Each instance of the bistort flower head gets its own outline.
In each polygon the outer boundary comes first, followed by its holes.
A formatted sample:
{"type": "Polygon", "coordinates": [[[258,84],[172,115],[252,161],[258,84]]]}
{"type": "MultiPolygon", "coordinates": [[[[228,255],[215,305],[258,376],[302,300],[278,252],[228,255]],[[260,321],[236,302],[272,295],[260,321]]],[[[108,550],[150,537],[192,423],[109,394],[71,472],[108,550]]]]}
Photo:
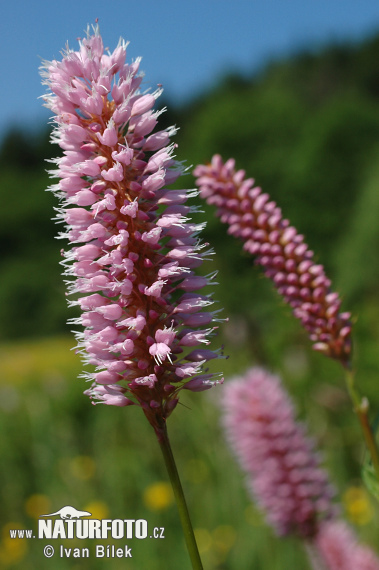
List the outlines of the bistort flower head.
{"type": "Polygon", "coordinates": [[[255,500],[266,515],[267,521],[280,536],[294,533],[303,538],[313,538],[318,530],[320,521],[335,516],[336,509],[331,500],[334,493],[326,473],[320,466],[319,459],[313,450],[313,444],[305,434],[302,425],[295,422],[293,405],[280,383],[280,379],[261,368],[251,368],[242,376],[229,381],[225,386],[222,395],[223,423],[230,446],[247,475],[248,485],[255,500]]]}
{"type": "Polygon", "coordinates": [[[342,521],[329,521],[322,524],[315,542],[317,548],[328,569],[329,570],[379,570],[379,561],[377,557],[369,547],[359,543],[352,530],[342,521]]]}
{"type": "Polygon", "coordinates": [[[203,368],[205,363],[220,355],[206,348],[214,331],[215,314],[208,311],[213,302],[210,295],[198,292],[214,281],[214,273],[205,277],[195,276],[194,271],[212,251],[205,250],[198,237],[203,225],[193,223],[189,216],[194,209],[186,201],[197,194],[196,190],[170,190],[165,188],[182,174],[183,168],[173,157],[174,145],[169,142],[175,128],[154,131],[160,113],[153,108],[162,89],[152,93],[139,91],[143,76],[138,72],[140,60],[126,64],[126,43],[121,39],[114,52],[105,52],[99,30],[95,25],[93,34],[80,41],[78,51],[66,50],[61,61],[44,62],[41,73],[50,91],[44,98],[45,104],[56,115],[52,140],[63,149],[63,157],[53,160],[58,167],[50,173],[61,180],[50,189],[62,200],[57,217],[65,222],[67,231],[59,236],[68,239],[73,247],[64,253],[65,274],[75,279],[68,281],[69,292],[79,297],[70,304],[80,304],[82,316],[72,322],[85,326],[84,332],[77,333],[78,347],[86,363],[96,366],[96,372],[86,374],[93,385],[85,392],[96,401],[118,406],[140,405],[153,426],[161,425],[177,404],[181,388],[198,391],[210,388],[217,380],[203,368]]]}
{"type": "Polygon", "coordinates": [[[231,159],[224,163],[219,155],[215,155],[209,165],[198,165],[194,171],[201,196],[209,203],[217,207],[217,214],[221,220],[229,225],[228,232],[244,241],[244,249],[255,256],[256,263],[263,267],[266,275],[271,279],[286,302],[293,308],[293,312],[308,332],[314,349],[338,360],[346,367],[350,368],[351,344],[351,330],[350,313],[340,311],[341,301],[338,294],[330,290],[331,282],[326,276],[322,265],[316,264],[313,260],[313,253],[304,242],[304,237],[283,217],[280,208],[259,188],[254,186],[254,179],[245,179],[245,171],[235,171],[235,161],[231,159]]]}

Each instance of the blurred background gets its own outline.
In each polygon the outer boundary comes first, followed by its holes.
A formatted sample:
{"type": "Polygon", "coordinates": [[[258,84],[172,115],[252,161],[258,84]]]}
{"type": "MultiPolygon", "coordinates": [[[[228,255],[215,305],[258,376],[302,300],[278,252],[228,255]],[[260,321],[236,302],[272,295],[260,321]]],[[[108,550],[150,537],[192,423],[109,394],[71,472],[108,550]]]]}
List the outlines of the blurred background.
{"type": "MultiPolygon", "coordinates": [[[[2,7],[0,30],[2,88],[0,92],[0,354],[0,568],[52,568],[42,552],[45,541],[9,539],[9,528],[36,529],[38,516],[69,505],[92,512],[95,518],[145,518],[151,526],[165,527],[165,540],[127,541],[134,551],[127,568],[157,570],[190,567],[163,463],[154,434],[139,410],[92,405],[83,394],[82,365],[72,349],[75,343],[66,320],[76,314],[66,306],[59,251],[63,243],[54,239],[58,229],[51,220],[56,199],[45,190],[50,183],[45,160],[58,155],[59,149],[49,144],[49,114],[37,99],[44,91],[38,76],[39,59],[57,59],[67,40],[72,49],[88,24],[98,18],[105,43],[113,50],[120,36],[130,40],[129,58],[142,55],[146,89],[162,82],[165,90],[158,107],[167,107],[159,127],[175,124],[179,127],[177,156],[189,166],[208,161],[216,151],[226,159],[232,156],[281,207],[284,215],[298,228],[343,297],[343,308],[354,313],[355,363],[360,390],[370,398],[373,416],[379,411],[378,373],[379,309],[379,6],[376,0],[299,2],[212,1],[120,2],[56,2],[16,0],[2,7]]],[[[362,541],[377,549],[378,509],[364,489],[360,476],[363,454],[360,432],[345,391],[340,365],[312,352],[307,335],[237,241],[230,237],[207,205],[198,219],[209,221],[204,237],[215,249],[214,261],[203,272],[219,271],[216,297],[230,321],[221,326],[220,337],[230,358],[220,364],[227,380],[254,364],[264,365],[281,376],[323,454],[345,516],[362,541]]],[[[205,568],[213,570],[308,568],[301,546],[295,539],[278,540],[249,499],[243,476],[226,446],[220,426],[219,387],[203,394],[185,395],[168,425],[205,568]]],[[[54,556],[54,569],[124,568],[124,560],[67,560],[54,556]]],[[[195,183],[190,173],[179,184],[191,188],[195,183]]]]}

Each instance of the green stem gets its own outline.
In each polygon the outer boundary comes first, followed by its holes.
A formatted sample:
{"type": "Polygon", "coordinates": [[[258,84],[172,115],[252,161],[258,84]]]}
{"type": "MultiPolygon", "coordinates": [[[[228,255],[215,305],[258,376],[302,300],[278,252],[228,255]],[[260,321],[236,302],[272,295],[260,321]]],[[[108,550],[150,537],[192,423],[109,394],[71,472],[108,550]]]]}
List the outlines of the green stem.
{"type": "Polygon", "coordinates": [[[203,568],[195,538],[185,498],[168,436],[166,425],[158,431],[155,429],[163,455],[174,493],[187,547],[192,564],[193,570],[203,570],[203,568]]]}
{"type": "Polygon", "coordinates": [[[354,386],[354,377],[353,372],[347,370],[346,380],[347,388],[355,411],[358,417],[366,444],[371,457],[373,467],[374,467],[378,481],[379,481],[379,452],[377,442],[371,426],[368,415],[369,405],[367,398],[361,398],[354,386]]]}

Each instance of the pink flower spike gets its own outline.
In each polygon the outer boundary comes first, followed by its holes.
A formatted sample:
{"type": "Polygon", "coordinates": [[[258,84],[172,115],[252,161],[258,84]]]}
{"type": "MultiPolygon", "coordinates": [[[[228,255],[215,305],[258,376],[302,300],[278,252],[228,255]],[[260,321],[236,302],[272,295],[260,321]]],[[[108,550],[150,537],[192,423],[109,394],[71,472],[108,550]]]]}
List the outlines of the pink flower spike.
{"type": "Polygon", "coordinates": [[[68,239],[74,247],[64,253],[65,274],[70,277],[69,294],[80,293],[79,300],[70,304],[81,306],[82,316],[72,321],[85,327],[85,331],[76,333],[77,349],[86,363],[96,367],[88,376],[94,383],[86,392],[94,401],[117,406],[139,405],[158,434],[178,402],[180,392],[190,381],[203,375],[202,364],[218,356],[217,352],[205,351],[201,359],[192,357],[194,350],[207,340],[211,330],[203,328],[212,321],[213,313],[202,312],[205,317],[190,320],[189,315],[177,310],[180,303],[190,306],[194,316],[201,307],[207,309],[213,302],[199,293],[208,280],[196,277],[194,268],[201,266],[206,256],[198,236],[201,226],[190,220],[191,209],[186,201],[198,194],[192,190],[173,190],[167,187],[182,174],[184,169],[174,156],[175,145],[169,142],[176,129],[172,127],[154,132],[160,113],[153,108],[161,91],[150,94],[140,92],[139,59],[131,64],[126,63],[126,43],[122,41],[113,53],[105,50],[97,24],[80,43],[77,51],[67,49],[60,61],[45,62],[40,72],[49,91],[44,97],[45,104],[55,116],[55,126],[51,140],[63,148],[63,157],[54,160],[58,168],[51,173],[60,180],[52,189],[61,199],[59,215],[66,225],[68,239]],[[186,289],[199,301],[186,301],[186,289]]]}
{"type": "Polygon", "coordinates": [[[369,547],[359,544],[357,538],[344,521],[330,521],[322,524],[315,541],[315,545],[325,563],[328,570],[379,570],[379,559],[369,547]]]}
{"type": "Polygon", "coordinates": [[[338,294],[330,292],[330,282],[325,275],[323,265],[316,265],[312,259],[313,254],[303,242],[303,238],[282,216],[281,210],[271,201],[268,194],[263,194],[260,188],[254,188],[254,180],[245,178],[245,171],[235,171],[235,163],[232,159],[224,163],[219,155],[215,155],[209,165],[197,165],[194,172],[201,196],[210,204],[216,205],[218,215],[224,223],[229,225],[229,233],[244,240],[244,249],[255,256],[256,263],[262,266],[266,275],[271,279],[284,299],[293,309],[294,314],[300,321],[314,343],[314,349],[340,361],[345,368],[351,367],[351,329],[350,314],[340,312],[341,301],[338,294]]]}
{"type": "Polygon", "coordinates": [[[304,538],[312,538],[317,534],[320,520],[335,517],[335,508],[331,502],[333,490],[324,471],[320,468],[318,456],[314,453],[312,444],[305,434],[303,427],[295,422],[292,403],[282,387],[279,378],[259,368],[251,368],[242,376],[229,381],[224,389],[222,402],[224,428],[231,448],[247,475],[247,482],[254,498],[265,513],[268,522],[280,536],[294,533],[304,538]]]}

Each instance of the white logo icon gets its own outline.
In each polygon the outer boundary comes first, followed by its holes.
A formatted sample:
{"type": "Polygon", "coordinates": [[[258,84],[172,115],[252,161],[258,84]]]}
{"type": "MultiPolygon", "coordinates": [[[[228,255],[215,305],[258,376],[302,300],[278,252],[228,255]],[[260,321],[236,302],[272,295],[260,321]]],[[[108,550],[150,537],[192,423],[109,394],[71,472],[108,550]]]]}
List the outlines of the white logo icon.
{"type": "Polygon", "coordinates": [[[51,517],[57,515],[59,515],[61,519],[65,520],[68,519],[78,519],[82,517],[84,517],[93,516],[90,512],[78,510],[71,506],[66,506],[61,508],[61,509],[54,513],[44,515],[40,515],[40,517],[51,517]]]}

